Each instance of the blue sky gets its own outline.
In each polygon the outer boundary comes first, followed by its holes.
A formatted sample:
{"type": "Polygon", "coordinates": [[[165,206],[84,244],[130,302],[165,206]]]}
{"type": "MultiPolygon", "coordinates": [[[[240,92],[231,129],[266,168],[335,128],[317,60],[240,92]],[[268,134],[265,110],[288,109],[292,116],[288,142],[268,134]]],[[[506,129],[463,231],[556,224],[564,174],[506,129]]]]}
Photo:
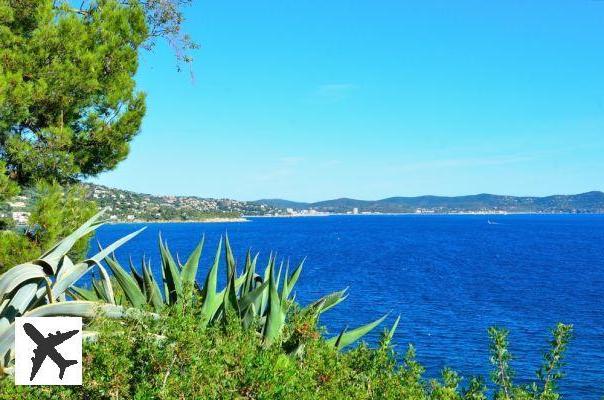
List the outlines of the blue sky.
{"type": "Polygon", "coordinates": [[[178,73],[170,50],[161,44],[153,53],[143,53],[137,83],[148,95],[148,111],[141,134],[133,141],[129,158],[112,171],[101,175],[96,182],[116,187],[154,194],[182,194],[250,200],[275,197],[309,201],[340,197],[375,199],[398,195],[456,195],[482,193],[537,195],[604,190],[604,1],[394,1],[286,0],[282,1],[197,1],[186,11],[186,29],[202,47],[195,54],[193,82],[187,73],[178,73]]]}

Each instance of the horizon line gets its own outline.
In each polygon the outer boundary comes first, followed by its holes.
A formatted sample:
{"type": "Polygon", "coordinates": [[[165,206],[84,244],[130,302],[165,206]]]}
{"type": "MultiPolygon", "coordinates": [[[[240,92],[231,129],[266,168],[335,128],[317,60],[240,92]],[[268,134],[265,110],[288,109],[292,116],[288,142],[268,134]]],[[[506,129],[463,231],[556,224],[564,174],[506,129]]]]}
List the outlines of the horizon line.
{"type": "Polygon", "coordinates": [[[421,194],[423,195],[396,195],[373,199],[365,199],[350,197],[334,197],[321,200],[311,201],[307,201],[291,200],[287,198],[277,197],[263,197],[253,200],[242,200],[231,197],[216,197],[190,194],[156,194],[120,188],[92,182],[84,181],[83,184],[107,187],[107,188],[125,191],[140,194],[158,197],[165,197],[169,196],[176,197],[194,197],[210,199],[225,199],[249,202],[255,202],[277,200],[286,201],[296,203],[303,203],[310,204],[328,201],[339,200],[350,200],[372,202],[396,198],[410,198],[433,197],[448,198],[477,196],[484,195],[523,198],[543,198],[559,196],[574,196],[592,193],[600,193],[604,194],[604,190],[595,189],[577,193],[570,193],[562,194],[558,193],[543,195],[521,195],[499,194],[484,192],[471,194],[453,195],[421,194]]]}

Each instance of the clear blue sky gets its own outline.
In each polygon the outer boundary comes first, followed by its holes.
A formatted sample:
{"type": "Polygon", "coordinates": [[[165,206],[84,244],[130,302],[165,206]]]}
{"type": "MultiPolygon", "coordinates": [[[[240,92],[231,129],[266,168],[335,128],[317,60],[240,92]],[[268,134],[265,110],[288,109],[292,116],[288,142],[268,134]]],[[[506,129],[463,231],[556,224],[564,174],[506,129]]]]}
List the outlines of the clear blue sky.
{"type": "Polygon", "coordinates": [[[133,141],[129,158],[114,171],[101,175],[96,181],[111,186],[154,194],[182,194],[250,200],[274,197],[308,201],[340,197],[374,199],[397,195],[454,195],[483,193],[538,195],[604,190],[604,1],[462,1],[368,1],[364,0],[196,1],[187,11],[187,30],[202,47],[195,54],[194,83],[186,73],[176,73],[174,58],[165,45],[142,55],[138,84],[148,95],[148,111],[141,134],[133,141]]]}

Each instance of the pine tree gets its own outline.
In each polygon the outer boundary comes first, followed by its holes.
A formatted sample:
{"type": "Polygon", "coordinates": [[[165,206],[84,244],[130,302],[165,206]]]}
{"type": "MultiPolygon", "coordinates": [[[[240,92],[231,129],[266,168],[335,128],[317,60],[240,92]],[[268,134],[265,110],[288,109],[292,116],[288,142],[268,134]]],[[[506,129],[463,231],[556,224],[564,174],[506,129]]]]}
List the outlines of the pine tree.
{"type": "MultiPolygon", "coordinates": [[[[158,37],[166,37],[175,48],[177,60],[189,62],[188,51],[196,47],[181,31],[182,15],[180,9],[186,2],[175,0],[137,2],[133,1],[100,0],[96,2],[85,2],[76,10],[69,1],[37,0],[0,0],[0,201],[5,201],[21,189],[33,187],[39,182],[49,182],[49,186],[69,185],[113,168],[128,155],[130,142],[139,132],[145,112],[145,94],[136,89],[134,77],[138,67],[138,57],[141,49],[150,49],[158,37]]],[[[0,247],[18,246],[24,239],[1,235],[0,247]]],[[[16,251],[0,248],[0,257],[16,251]]],[[[39,246],[53,245],[45,240],[38,240],[39,246]]],[[[84,210],[90,206],[81,198],[80,205],[84,210]]],[[[53,209],[54,205],[40,200],[40,204],[53,209]]],[[[71,189],[67,187],[62,195],[69,197],[71,189]]],[[[30,229],[42,229],[38,221],[30,229]]],[[[55,233],[39,236],[54,239],[55,233]]],[[[0,258],[0,263],[15,262],[0,258]]],[[[50,219],[65,216],[60,213],[50,219]]]]}

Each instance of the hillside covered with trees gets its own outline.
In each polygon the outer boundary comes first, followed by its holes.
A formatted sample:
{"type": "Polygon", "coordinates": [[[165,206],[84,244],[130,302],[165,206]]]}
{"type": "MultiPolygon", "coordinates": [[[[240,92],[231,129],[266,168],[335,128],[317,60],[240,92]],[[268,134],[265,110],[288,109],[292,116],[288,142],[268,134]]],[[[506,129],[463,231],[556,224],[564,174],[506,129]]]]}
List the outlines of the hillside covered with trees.
{"type": "Polygon", "coordinates": [[[514,213],[604,213],[604,193],[599,191],[594,191],[575,195],[558,195],[539,197],[484,194],[451,197],[441,196],[394,197],[378,200],[360,200],[345,198],[308,203],[290,201],[279,199],[265,199],[256,202],[278,208],[290,208],[294,210],[312,209],[322,212],[347,212],[355,208],[360,212],[393,213],[493,213],[501,212],[514,213]]]}

